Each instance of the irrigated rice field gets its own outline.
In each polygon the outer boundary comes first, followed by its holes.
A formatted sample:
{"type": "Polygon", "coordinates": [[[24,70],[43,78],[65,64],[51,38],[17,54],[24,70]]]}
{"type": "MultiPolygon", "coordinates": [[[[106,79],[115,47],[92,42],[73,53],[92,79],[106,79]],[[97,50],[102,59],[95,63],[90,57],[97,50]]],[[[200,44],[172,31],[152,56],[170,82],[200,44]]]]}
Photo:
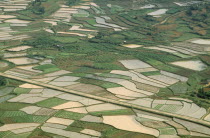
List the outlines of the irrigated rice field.
{"type": "MultiPolygon", "coordinates": [[[[197,119],[207,125],[210,120],[209,103],[208,99],[203,99],[197,95],[205,84],[205,90],[209,91],[209,70],[210,60],[209,56],[210,44],[207,28],[206,35],[194,26],[187,27],[187,23],[192,22],[185,13],[189,5],[199,4],[195,2],[159,2],[143,3],[136,1],[108,1],[78,0],[74,2],[67,0],[52,0],[56,7],[50,7],[52,1],[48,0],[40,1],[41,10],[45,14],[37,13],[33,6],[37,4],[37,1],[25,0],[2,0],[0,4],[0,71],[5,74],[55,87],[55,89],[42,85],[0,77],[0,138],[9,138],[18,137],[22,138],[45,137],[69,137],[73,138],[120,137],[147,137],[158,137],[162,138],[179,137],[210,137],[210,127],[166,115],[170,113],[184,118],[197,119]],[[181,21],[182,27],[177,29],[183,33],[187,30],[186,34],[168,32],[164,30],[170,30],[171,26],[181,27],[173,24],[181,21]],[[85,95],[95,96],[123,103],[118,105],[97,99],[92,99],[85,95]],[[134,108],[128,108],[134,106],[155,110],[157,112],[148,112],[134,108]],[[84,95],[78,95],[65,92],[67,89],[84,95]],[[193,29],[197,34],[184,37],[187,33],[191,34],[193,29]],[[203,36],[197,37],[199,32],[203,36]],[[185,21],[182,16],[187,16],[185,21]],[[175,35],[176,39],[170,37],[175,35]],[[121,106],[125,104],[130,106],[121,106]]],[[[208,25],[198,24],[206,29],[208,25]]]]}

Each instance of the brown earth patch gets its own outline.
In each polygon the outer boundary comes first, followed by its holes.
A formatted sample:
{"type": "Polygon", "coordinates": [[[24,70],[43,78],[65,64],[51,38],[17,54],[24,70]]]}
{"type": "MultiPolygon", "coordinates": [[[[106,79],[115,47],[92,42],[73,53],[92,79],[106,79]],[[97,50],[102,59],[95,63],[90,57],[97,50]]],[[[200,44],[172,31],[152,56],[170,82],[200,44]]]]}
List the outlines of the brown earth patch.
{"type": "Polygon", "coordinates": [[[143,122],[141,122],[141,124],[148,127],[157,129],[158,128],[163,128],[168,127],[170,126],[165,123],[160,121],[153,121],[149,122],[145,121],[143,122]]]}
{"type": "Polygon", "coordinates": [[[133,82],[137,87],[137,89],[139,89],[152,92],[155,93],[157,93],[159,90],[159,88],[154,86],[149,85],[138,82],[134,81],[130,81],[133,82]]]}

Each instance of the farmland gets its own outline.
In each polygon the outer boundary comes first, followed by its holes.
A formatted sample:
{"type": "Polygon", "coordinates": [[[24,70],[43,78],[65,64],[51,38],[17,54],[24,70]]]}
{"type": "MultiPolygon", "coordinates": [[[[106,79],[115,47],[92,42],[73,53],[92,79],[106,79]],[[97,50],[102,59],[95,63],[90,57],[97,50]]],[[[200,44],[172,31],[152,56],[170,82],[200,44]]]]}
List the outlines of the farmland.
{"type": "Polygon", "coordinates": [[[210,20],[210,5],[208,1],[191,1],[187,0],[169,1],[162,0],[158,1],[151,0],[147,1],[133,0],[55,0],[1,0],[0,5],[0,106],[0,137],[7,138],[16,137],[27,138],[44,137],[48,138],[61,137],[83,138],[104,137],[149,137],[210,137],[210,103],[209,99],[210,85],[210,20]]]}

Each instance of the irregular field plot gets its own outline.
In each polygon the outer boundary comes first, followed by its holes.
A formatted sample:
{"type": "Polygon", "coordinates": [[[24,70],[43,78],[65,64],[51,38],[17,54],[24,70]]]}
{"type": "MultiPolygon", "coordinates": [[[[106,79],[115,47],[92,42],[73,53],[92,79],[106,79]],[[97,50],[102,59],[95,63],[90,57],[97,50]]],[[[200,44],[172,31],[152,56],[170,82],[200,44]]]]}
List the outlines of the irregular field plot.
{"type": "Polygon", "coordinates": [[[197,71],[201,71],[207,68],[207,64],[206,66],[202,61],[198,60],[194,61],[182,61],[172,62],[171,64],[185,68],[197,71]]]}

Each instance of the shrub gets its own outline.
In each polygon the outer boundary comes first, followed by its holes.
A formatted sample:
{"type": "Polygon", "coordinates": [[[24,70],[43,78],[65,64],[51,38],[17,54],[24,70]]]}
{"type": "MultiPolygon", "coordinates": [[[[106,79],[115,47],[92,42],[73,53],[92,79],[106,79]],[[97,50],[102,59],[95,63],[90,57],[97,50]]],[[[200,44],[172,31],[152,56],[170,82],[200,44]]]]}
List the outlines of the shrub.
{"type": "Polygon", "coordinates": [[[7,81],[6,78],[2,77],[0,77],[0,86],[6,86],[7,85],[7,81]]]}

